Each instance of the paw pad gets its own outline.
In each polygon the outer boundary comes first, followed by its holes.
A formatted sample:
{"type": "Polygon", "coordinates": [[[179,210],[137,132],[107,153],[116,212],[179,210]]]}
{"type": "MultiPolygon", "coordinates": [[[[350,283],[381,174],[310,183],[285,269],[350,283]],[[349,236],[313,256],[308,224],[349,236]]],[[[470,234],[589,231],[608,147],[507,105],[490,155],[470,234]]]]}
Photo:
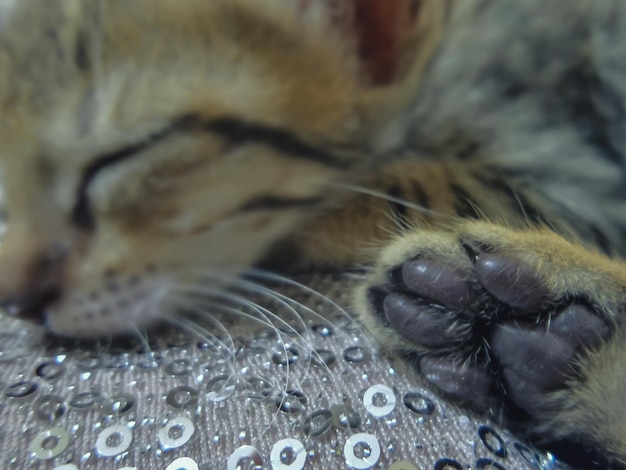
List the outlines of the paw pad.
{"type": "Polygon", "coordinates": [[[388,271],[387,284],[370,287],[370,304],[380,323],[404,339],[401,349],[416,357],[419,370],[429,381],[451,396],[482,407],[501,400],[531,416],[545,411],[547,400],[543,399],[547,393],[564,387],[567,379],[576,373],[577,358],[586,351],[598,346],[612,334],[612,327],[582,298],[556,298],[547,287],[545,273],[518,258],[491,250],[481,244],[464,242],[467,257],[456,262],[431,256],[412,259],[388,271]]]}

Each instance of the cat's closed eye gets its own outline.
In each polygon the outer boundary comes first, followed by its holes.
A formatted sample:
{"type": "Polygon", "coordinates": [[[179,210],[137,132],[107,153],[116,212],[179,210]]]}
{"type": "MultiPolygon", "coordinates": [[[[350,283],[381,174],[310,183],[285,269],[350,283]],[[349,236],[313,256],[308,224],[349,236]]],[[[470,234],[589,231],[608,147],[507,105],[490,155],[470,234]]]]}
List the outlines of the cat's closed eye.
{"type": "Polygon", "coordinates": [[[93,230],[95,227],[95,220],[90,205],[88,191],[90,185],[99,172],[112,165],[117,164],[126,159],[140,156],[141,153],[177,131],[180,126],[185,124],[185,120],[183,122],[168,126],[164,129],[150,135],[133,144],[124,147],[120,149],[97,157],[88,164],[83,171],[76,192],[76,202],[71,212],[71,221],[77,227],[84,230],[93,230]]]}

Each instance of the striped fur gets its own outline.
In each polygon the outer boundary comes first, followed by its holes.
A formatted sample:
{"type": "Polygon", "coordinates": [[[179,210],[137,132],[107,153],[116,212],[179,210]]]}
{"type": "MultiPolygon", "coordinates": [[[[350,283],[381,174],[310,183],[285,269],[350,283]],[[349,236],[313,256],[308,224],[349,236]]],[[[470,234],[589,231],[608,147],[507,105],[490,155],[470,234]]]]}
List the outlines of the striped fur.
{"type": "MultiPolygon", "coordinates": [[[[591,300],[602,299],[605,286],[622,286],[626,245],[626,5],[623,0],[341,0],[298,1],[294,0],[59,0],[0,0],[0,157],[9,221],[0,256],[0,295],[26,318],[45,323],[55,334],[86,337],[122,332],[145,325],[168,313],[168,300],[175,285],[192,282],[194,270],[208,268],[237,273],[260,260],[292,269],[346,268],[367,265],[380,273],[393,260],[409,257],[415,240],[445,241],[469,228],[507,251],[518,243],[541,254],[543,241],[554,248],[549,254],[567,268],[583,259],[605,276],[588,282],[584,290],[591,300]],[[125,298],[137,299],[135,309],[117,308],[125,298]]],[[[619,391],[626,381],[626,353],[619,339],[624,334],[620,311],[610,313],[621,329],[610,344],[582,362],[582,377],[555,399],[562,413],[544,418],[532,428],[545,438],[579,433],[580,422],[596,423],[585,437],[607,455],[626,461],[626,434],[614,416],[626,418],[619,391]]],[[[367,300],[361,297],[358,312],[389,348],[400,340],[368,319],[367,300]]],[[[545,277],[557,283],[561,275],[546,268],[545,277]]],[[[586,274],[570,279],[571,285],[582,286],[586,274]]]]}

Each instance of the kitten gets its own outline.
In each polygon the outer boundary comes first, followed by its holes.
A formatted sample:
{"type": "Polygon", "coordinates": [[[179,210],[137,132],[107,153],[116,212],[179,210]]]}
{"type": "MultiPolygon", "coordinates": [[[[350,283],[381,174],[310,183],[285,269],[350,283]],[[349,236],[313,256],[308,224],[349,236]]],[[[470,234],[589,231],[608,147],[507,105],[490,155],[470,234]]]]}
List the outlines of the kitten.
{"type": "Polygon", "coordinates": [[[9,221],[0,256],[0,295],[9,311],[63,336],[88,337],[121,333],[146,325],[173,311],[180,286],[201,281],[205,269],[233,275],[261,260],[295,269],[372,267],[367,280],[355,293],[355,311],[388,350],[401,354],[443,394],[485,411],[502,405],[512,422],[538,442],[585,468],[621,468],[626,461],[626,347],[622,317],[626,303],[626,268],[618,256],[626,253],[626,108],[626,4],[620,0],[524,0],[187,0],[181,3],[162,0],[2,0],[0,4],[0,164],[9,221]]]}

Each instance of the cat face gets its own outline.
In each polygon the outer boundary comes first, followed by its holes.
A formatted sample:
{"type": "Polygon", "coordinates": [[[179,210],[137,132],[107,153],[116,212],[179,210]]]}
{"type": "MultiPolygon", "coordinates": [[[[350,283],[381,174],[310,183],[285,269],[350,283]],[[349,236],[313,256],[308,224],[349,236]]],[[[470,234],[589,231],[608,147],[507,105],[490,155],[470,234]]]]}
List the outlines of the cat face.
{"type": "Polygon", "coordinates": [[[393,97],[381,102],[379,88],[372,85],[357,53],[358,41],[345,30],[346,17],[338,2],[313,2],[229,0],[172,2],[164,0],[59,1],[27,0],[1,4],[0,35],[0,167],[4,181],[8,222],[0,256],[0,294],[21,316],[44,322],[53,333],[75,336],[91,336],[121,332],[147,324],[171,308],[172,290],[187,282],[196,282],[204,269],[235,273],[254,262],[273,242],[326,203],[330,183],[350,178],[385,139],[376,122],[393,97]]]}

